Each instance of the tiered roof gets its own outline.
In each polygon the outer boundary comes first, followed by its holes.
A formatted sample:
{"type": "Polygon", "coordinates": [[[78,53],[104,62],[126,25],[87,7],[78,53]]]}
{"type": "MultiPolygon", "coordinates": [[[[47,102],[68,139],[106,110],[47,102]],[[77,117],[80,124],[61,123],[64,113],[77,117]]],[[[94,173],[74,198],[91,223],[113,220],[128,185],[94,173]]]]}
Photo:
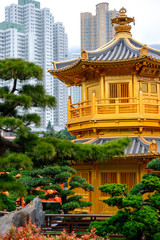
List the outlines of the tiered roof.
{"type": "Polygon", "coordinates": [[[60,80],[64,81],[65,80],[60,78],[61,73],[69,73],[69,71],[73,71],[76,68],[75,74],[84,72],[84,67],[81,67],[82,65],[87,63],[98,64],[98,63],[106,65],[111,63],[129,61],[142,60],[146,58],[153,60],[159,63],[160,61],[160,51],[152,48],[141,43],[132,38],[130,31],[131,27],[128,23],[134,22],[134,18],[129,18],[125,15],[126,11],[123,7],[120,11],[120,16],[112,20],[112,24],[118,24],[115,26],[116,34],[112,40],[96,50],[92,51],[86,51],[82,49],[81,53],[81,57],[67,61],[59,62],[53,62],[54,70],[48,70],[52,75],[56,75],[60,80]]]}

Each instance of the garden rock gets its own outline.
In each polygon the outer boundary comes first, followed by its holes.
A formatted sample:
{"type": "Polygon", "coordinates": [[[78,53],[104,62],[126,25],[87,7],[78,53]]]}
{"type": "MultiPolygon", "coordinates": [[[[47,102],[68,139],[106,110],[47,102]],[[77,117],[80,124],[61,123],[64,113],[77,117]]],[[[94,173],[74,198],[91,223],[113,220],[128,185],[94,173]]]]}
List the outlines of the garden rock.
{"type": "Polygon", "coordinates": [[[34,200],[25,207],[22,209],[18,211],[17,210],[10,213],[2,217],[0,217],[0,234],[4,235],[9,229],[10,228],[12,224],[16,227],[25,226],[26,222],[28,222],[30,218],[31,220],[31,222],[36,224],[37,227],[42,227],[42,225],[44,221],[45,213],[44,213],[41,201],[39,198],[35,198],[34,200]]]}

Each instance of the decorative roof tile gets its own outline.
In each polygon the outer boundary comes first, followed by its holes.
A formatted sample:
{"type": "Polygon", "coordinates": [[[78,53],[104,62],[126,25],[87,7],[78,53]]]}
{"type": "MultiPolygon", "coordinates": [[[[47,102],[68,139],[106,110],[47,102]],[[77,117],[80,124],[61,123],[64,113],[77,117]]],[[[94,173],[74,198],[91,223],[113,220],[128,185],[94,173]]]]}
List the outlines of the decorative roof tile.
{"type": "MultiPolygon", "coordinates": [[[[150,144],[151,144],[154,139],[157,145],[157,152],[154,153],[156,154],[160,154],[160,138],[145,138],[144,140],[138,137],[131,137],[131,141],[130,145],[126,148],[125,149],[125,156],[135,156],[149,155],[153,155],[153,151],[152,153],[149,149],[150,144]]],[[[112,140],[116,140],[118,138],[112,139],[114,138],[99,138],[93,141],[89,141],[91,142],[87,144],[103,145],[103,144],[108,142],[112,140]]],[[[83,143],[83,144],[88,142],[88,138],[85,142],[85,139],[81,139],[83,140],[76,140],[73,142],[78,143],[83,143]]]]}
{"type": "MultiPolygon", "coordinates": [[[[118,39],[112,40],[110,45],[109,43],[98,49],[94,51],[86,51],[88,57],[89,58],[84,60],[87,61],[97,62],[101,61],[108,62],[115,60],[113,61],[125,61],[140,58],[142,58],[141,51],[142,47],[147,49],[148,56],[152,59],[159,60],[160,58],[160,51],[146,46],[138,42],[132,38],[120,38],[118,39]]],[[[73,59],[68,61],[54,63],[56,64],[56,69],[54,70],[58,70],[62,69],[65,70],[77,65],[82,59],[78,58],[77,59],[73,59]]]]}

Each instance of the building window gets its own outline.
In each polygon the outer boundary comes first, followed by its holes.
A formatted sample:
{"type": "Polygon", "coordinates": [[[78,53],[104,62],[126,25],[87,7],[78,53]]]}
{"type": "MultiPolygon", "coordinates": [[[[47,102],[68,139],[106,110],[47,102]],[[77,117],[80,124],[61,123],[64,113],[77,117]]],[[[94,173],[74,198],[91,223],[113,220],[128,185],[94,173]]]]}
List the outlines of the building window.
{"type": "Polygon", "coordinates": [[[110,83],[109,86],[109,97],[114,99],[109,101],[111,102],[109,103],[115,103],[115,98],[124,98],[119,100],[121,101],[119,102],[123,103],[128,102],[128,99],[124,99],[129,97],[129,83],[120,83],[116,84],[114,83],[110,83]]]}
{"type": "Polygon", "coordinates": [[[157,93],[157,84],[151,84],[151,93],[157,93]]]}
{"type": "MultiPolygon", "coordinates": [[[[117,183],[117,173],[115,172],[102,172],[101,171],[100,176],[101,185],[115,183],[117,183]]],[[[101,192],[101,196],[108,196],[108,194],[103,192],[101,192]]]]}
{"type": "Polygon", "coordinates": [[[148,92],[148,84],[146,83],[142,83],[142,91],[144,92],[148,92]]]}
{"type": "Polygon", "coordinates": [[[137,183],[136,176],[136,172],[121,172],[120,175],[120,183],[122,184],[126,184],[129,188],[130,189],[137,183]]]}

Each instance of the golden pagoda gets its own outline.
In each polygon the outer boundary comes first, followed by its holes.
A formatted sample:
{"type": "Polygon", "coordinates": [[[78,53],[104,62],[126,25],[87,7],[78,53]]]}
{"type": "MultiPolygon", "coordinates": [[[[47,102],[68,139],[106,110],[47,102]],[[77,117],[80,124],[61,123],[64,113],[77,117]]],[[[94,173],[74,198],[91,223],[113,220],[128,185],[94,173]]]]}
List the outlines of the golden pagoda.
{"type": "Polygon", "coordinates": [[[116,157],[106,163],[95,163],[75,164],[74,166],[79,175],[86,178],[89,182],[95,186],[95,192],[91,193],[84,193],[84,197],[93,202],[93,206],[87,210],[91,213],[114,213],[117,209],[108,207],[101,200],[108,197],[97,189],[99,185],[106,183],[126,183],[130,188],[135,184],[141,181],[142,176],[146,171],[146,164],[153,159],[160,156],[160,58],[160,51],[147,46],[133,39],[130,31],[131,29],[130,23],[134,22],[134,18],[127,17],[125,7],[120,10],[120,16],[112,19],[112,24],[115,24],[115,35],[113,39],[95,51],[86,51],[82,49],[80,58],[62,62],[53,62],[54,70],[48,70],[52,75],[62,81],[68,86],[82,86],[82,102],[72,104],[71,96],[69,97],[68,104],[68,117],[67,128],[70,133],[77,138],[74,142],[93,144],[102,144],[111,140],[127,136],[131,138],[131,143],[129,147],[125,149],[125,156],[121,157],[116,157]]]}

